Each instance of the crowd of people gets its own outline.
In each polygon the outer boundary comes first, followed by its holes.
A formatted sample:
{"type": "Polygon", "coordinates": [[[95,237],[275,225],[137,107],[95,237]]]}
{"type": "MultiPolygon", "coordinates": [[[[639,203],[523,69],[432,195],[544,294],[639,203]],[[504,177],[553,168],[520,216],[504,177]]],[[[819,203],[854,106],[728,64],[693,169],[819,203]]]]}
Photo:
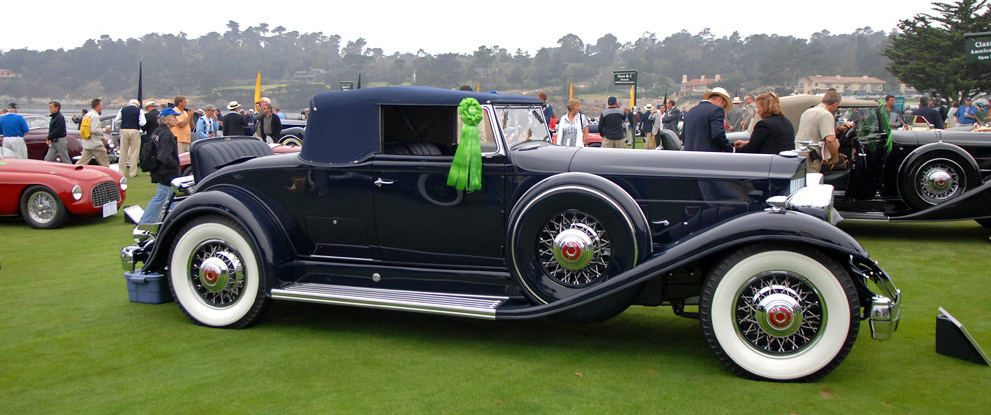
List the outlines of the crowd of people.
{"type": "MultiPolygon", "coordinates": [[[[797,133],[792,122],[784,115],[779,97],[776,93],[746,94],[743,101],[738,97],[732,98],[724,88],[716,87],[704,94],[699,103],[687,111],[678,109],[676,100],[670,99],[660,104],[647,104],[640,111],[622,107],[617,97],[609,97],[597,121],[598,133],[602,136],[602,148],[626,148],[637,135],[642,136],[646,149],[680,149],[688,151],[727,152],[777,154],[782,151],[796,150],[798,143],[812,143],[799,149],[808,159],[807,167],[811,173],[845,166],[848,160],[839,153],[838,133],[850,128],[850,124],[837,125],[835,115],[843,96],[835,89],[830,89],[823,96],[820,104],[805,111],[800,117],[797,133]],[[661,142],[662,130],[668,130],[682,142],[669,145],[661,142]],[[749,132],[749,139],[730,142],[726,133],[749,132]]],[[[985,119],[987,111],[968,98],[950,108],[946,108],[925,96],[921,97],[917,108],[908,107],[903,111],[895,108],[895,97],[889,94],[885,99],[885,113],[892,128],[901,128],[911,121],[920,122],[919,116],[932,128],[943,129],[950,125],[971,126],[985,119]]],[[[588,145],[589,125],[595,123],[581,113],[581,102],[575,98],[567,102],[568,113],[561,118],[557,118],[545,92],[541,91],[537,96],[545,103],[544,116],[556,130],[554,141],[559,145],[583,147],[588,145]]]]}

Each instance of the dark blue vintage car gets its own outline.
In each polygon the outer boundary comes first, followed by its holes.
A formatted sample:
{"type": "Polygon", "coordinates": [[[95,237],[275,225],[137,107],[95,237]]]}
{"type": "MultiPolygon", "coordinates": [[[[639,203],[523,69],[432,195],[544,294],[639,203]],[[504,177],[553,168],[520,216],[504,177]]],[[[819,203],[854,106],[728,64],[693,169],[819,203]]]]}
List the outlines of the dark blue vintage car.
{"type": "Polygon", "coordinates": [[[553,316],[566,321],[591,322],[609,319],[632,305],[671,306],[678,315],[699,319],[711,349],[733,372],[748,378],[797,381],[818,379],[838,366],[853,346],[862,320],[868,320],[873,338],[886,340],[898,326],[900,296],[897,289],[856,240],[833,225],[832,186],[806,183],[804,162],[795,155],[741,155],[560,147],[551,144],[538,99],[417,87],[388,87],[315,95],[301,153],[276,155],[258,140],[226,138],[196,141],[192,148],[194,176],[174,180],[175,196],[160,214],[160,223],[137,226],[134,245],[121,250],[125,271],[168,276],[175,300],[194,322],[210,327],[241,328],[257,320],[270,300],[300,301],[491,319],[527,319],[553,316]],[[485,113],[479,128],[483,164],[481,191],[465,192],[446,185],[460,133],[457,106],[467,97],[478,99],[485,113]]]}

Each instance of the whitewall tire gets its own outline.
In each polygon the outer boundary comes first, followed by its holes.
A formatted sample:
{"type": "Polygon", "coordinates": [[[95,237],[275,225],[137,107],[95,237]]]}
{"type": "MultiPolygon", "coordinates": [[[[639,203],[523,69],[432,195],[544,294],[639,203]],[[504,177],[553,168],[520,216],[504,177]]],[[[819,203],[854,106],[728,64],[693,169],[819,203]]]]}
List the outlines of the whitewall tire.
{"type": "Polygon", "coordinates": [[[737,374],[749,378],[783,381],[810,381],[822,377],[840,364],[852,347],[859,329],[859,302],[855,287],[848,273],[834,260],[810,247],[760,244],[746,247],[728,256],[714,268],[704,284],[700,307],[702,328],[709,345],[724,364],[737,374]]]}
{"type": "Polygon", "coordinates": [[[243,230],[232,220],[216,216],[210,216],[197,219],[184,226],[174,244],[170,260],[170,283],[174,297],[186,315],[195,322],[204,326],[227,328],[241,328],[253,322],[261,312],[267,302],[263,289],[261,269],[254,247],[247,239],[243,230]]]}

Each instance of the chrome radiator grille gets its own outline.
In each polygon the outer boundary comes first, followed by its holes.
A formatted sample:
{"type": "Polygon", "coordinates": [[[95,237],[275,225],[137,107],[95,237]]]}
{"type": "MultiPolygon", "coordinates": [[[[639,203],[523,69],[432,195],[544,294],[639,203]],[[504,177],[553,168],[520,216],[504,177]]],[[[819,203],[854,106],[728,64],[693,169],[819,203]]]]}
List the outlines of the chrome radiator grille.
{"type": "Polygon", "coordinates": [[[94,186],[91,192],[91,198],[93,207],[97,208],[111,201],[120,201],[121,195],[118,187],[115,182],[104,182],[94,186]]]}

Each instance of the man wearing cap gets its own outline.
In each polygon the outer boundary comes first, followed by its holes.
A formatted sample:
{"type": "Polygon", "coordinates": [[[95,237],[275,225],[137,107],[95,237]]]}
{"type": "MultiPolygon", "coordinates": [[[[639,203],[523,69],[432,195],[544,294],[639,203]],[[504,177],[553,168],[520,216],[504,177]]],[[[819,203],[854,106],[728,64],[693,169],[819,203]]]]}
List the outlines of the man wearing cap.
{"type": "Polygon", "coordinates": [[[148,101],[144,108],[145,110],[145,115],[146,123],[142,128],[143,138],[149,137],[159,126],[158,120],[159,114],[155,101],[148,101]]]}
{"type": "Polygon", "coordinates": [[[46,140],[49,147],[44,158],[45,161],[55,162],[57,157],[61,163],[71,164],[71,160],[67,150],[67,133],[65,120],[60,111],[62,105],[57,101],[49,101],[50,118],[49,131],[46,140]]]}
{"type": "Polygon", "coordinates": [[[231,101],[227,107],[230,112],[223,116],[223,136],[240,136],[245,135],[245,129],[248,125],[247,119],[237,111],[241,107],[237,101],[231,101]]]}
{"type": "Polygon", "coordinates": [[[140,102],[135,99],[131,99],[128,104],[122,108],[115,117],[114,123],[120,123],[120,160],[118,164],[118,169],[121,174],[131,177],[136,177],[138,174],[137,163],[141,142],[141,136],[140,129],[146,124],[146,120],[144,112],[140,107],[140,102]],[[124,172],[129,169],[129,173],[124,172]]]}
{"type": "Polygon", "coordinates": [[[0,118],[0,136],[3,136],[2,153],[2,157],[28,159],[26,144],[23,137],[29,131],[29,127],[25,120],[21,115],[17,114],[18,107],[16,103],[10,103],[7,108],[8,112],[0,118]]]}
{"type": "Polygon", "coordinates": [[[600,113],[599,124],[599,130],[600,134],[603,138],[602,143],[602,148],[625,148],[625,132],[624,123],[626,116],[623,109],[619,108],[619,104],[616,97],[609,97],[607,101],[608,108],[600,113]]]}
{"type": "Polygon", "coordinates": [[[218,136],[219,125],[215,115],[216,107],[209,104],[204,109],[205,113],[197,121],[195,130],[197,139],[209,138],[218,136]]]}
{"type": "Polygon", "coordinates": [[[174,108],[167,108],[162,110],[159,116],[160,126],[147,139],[156,142],[156,165],[148,171],[151,178],[151,182],[156,184],[156,193],[150,201],[138,223],[153,223],[158,222],[160,214],[164,205],[172,194],[171,181],[179,175],[179,164],[177,148],[177,138],[173,132],[178,123],[176,117],[180,115],[174,108]]]}
{"type": "Polygon", "coordinates": [[[700,103],[686,113],[684,121],[684,151],[733,152],[733,147],[727,140],[724,125],[726,113],[732,109],[732,102],[728,92],[724,88],[718,87],[706,93],[700,103]]]}
{"type": "Polygon", "coordinates": [[[835,136],[835,120],[833,115],[840,105],[841,97],[837,91],[832,90],[825,93],[820,104],[807,110],[802,114],[796,136],[796,148],[801,148],[798,142],[807,141],[814,143],[823,143],[821,158],[814,156],[819,152],[810,152],[806,153],[807,161],[807,173],[819,173],[823,162],[832,165],[838,160],[838,153],[839,143],[835,136]]]}
{"type": "Polygon", "coordinates": [[[958,125],[965,126],[973,126],[976,121],[977,109],[974,105],[970,97],[966,97],[964,100],[964,105],[961,105],[954,114],[958,125]]]}

